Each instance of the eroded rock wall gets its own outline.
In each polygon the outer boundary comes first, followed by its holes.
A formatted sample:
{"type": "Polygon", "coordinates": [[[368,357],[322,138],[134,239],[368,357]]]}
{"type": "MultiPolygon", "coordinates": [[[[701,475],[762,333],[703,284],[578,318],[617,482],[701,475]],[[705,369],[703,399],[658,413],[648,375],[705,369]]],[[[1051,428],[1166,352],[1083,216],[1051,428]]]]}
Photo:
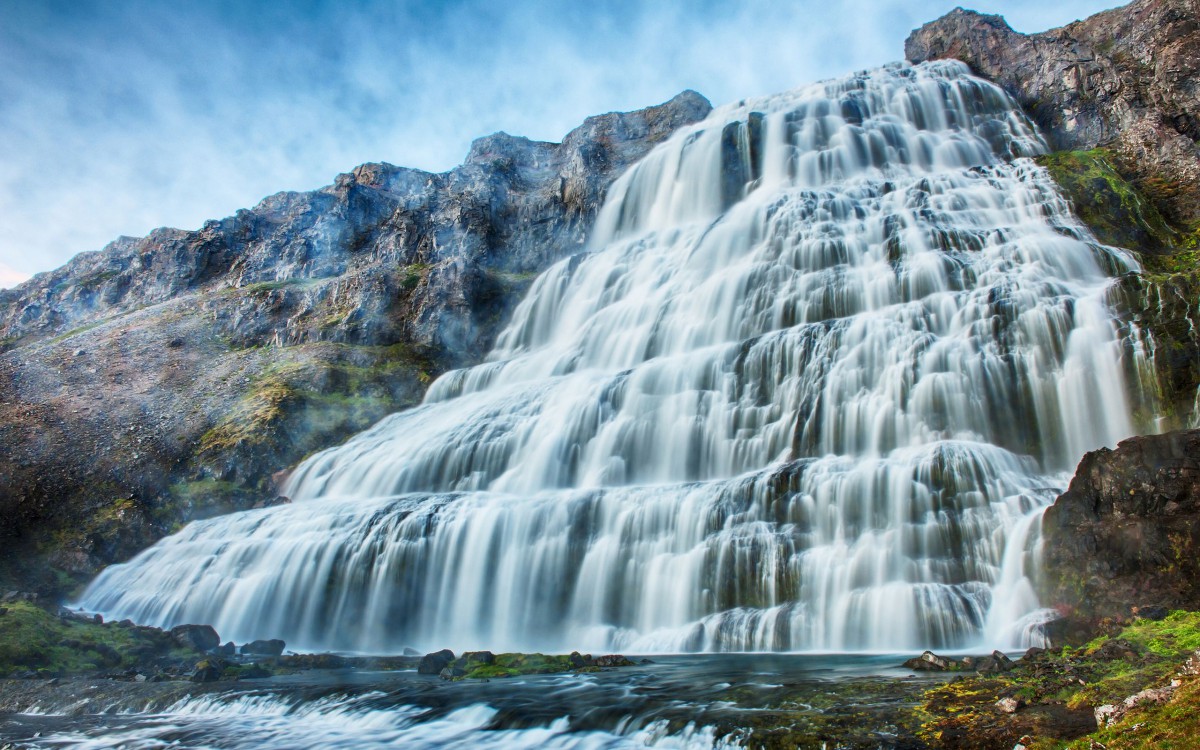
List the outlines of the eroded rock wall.
{"type": "Polygon", "coordinates": [[[419,402],[429,381],[445,370],[479,361],[534,274],[583,247],[605,191],[624,169],[681,126],[703,118],[712,106],[690,90],[657,107],[590,118],[556,145],[498,133],[475,141],[463,166],[439,175],[383,164],[365,164],[318,191],[272,195],[253,208],[193,231],[160,229],[143,238],[123,238],[11,290],[0,290],[0,469],[0,580],[49,592],[61,591],[104,564],[129,556],[188,519],[273,501],[274,475],[314,451],[335,444],[394,410],[419,402]]]}

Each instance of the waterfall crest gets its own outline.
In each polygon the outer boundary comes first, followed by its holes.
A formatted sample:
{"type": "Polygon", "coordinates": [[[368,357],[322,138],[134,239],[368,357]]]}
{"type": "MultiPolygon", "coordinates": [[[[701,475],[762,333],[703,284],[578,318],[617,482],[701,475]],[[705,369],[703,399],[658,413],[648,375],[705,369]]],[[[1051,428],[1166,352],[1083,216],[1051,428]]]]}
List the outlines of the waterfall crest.
{"type": "Polygon", "coordinates": [[[1030,159],[1045,145],[1008,95],[953,61],[914,66],[895,65],[720,109],[662,144],[612,186],[586,252],[560,262],[538,278],[483,365],[446,374],[432,385],[424,402],[303,463],[288,482],[293,504],[195,522],[129,562],[105,570],[81,598],[84,608],[155,625],[205,621],[232,638],[282,637],[295,647],[388,651],[402,646],[648,652],[707,650],[899,650],[1028,644],[1038,607],[1030,582],[1039,517],[1084,452],[1132,433],[1118,337],[1102,297],[1111,277],[1134,261],[1090,239],[1046,173],[1030,159]]]}

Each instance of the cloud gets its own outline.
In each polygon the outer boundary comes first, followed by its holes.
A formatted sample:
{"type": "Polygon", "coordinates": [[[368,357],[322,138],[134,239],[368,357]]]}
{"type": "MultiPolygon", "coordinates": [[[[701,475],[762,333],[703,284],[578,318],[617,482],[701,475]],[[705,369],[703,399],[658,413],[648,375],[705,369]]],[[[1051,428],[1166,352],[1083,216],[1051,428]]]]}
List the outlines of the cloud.
{"type": "MultiPolygon", "coordinates": [[[[691,2],[640,3],[621,0],[588,2],[365,2],[217,3],[81,2],[10,3],[0,6],[0,262],[21,273],[44,271],[122,234],[141,235],[162,224],[193,228],[283,189],[316,189],[361,162],[382,160],[441,172],[460,162],[473,138],[498,130],[555,141],[590,114],[658,104],[684,88],[697,89],[716,103],[764,94],[900,58],[908,30],[953,8],[954,1],[917,3],[898,0],[691,2]]],[[[1093,13],[1106,3],[1082,0],[1060,3],[995,1],[976,7],[1005,14],[1018,30],[1033,31],[1093,13]]]]}

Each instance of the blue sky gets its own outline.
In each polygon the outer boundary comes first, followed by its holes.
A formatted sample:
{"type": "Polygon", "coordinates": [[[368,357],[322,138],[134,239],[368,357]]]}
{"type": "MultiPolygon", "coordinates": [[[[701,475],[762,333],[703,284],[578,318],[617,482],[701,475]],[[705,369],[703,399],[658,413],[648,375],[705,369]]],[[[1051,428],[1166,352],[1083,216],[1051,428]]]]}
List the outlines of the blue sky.
{"type": "MultiPolygon", "coordinates": [[[[196,227],[281,190],[313,190],[362,162],[379,160],[441,172],[461,162],[473,138],[499,130],[543,140],[557,140],[588,115],[656,104],[689,87],[719,103],[772,92],[902,58],[907,33],[959,3],[909,0],[771,0],[546,1],[462,2],[123,2],[0,0],[0,287],[62,264],[79,251],[99,249],[120,234],[140,236],[159,226],[196,227]]],[[[1018,31],[1031,32],[1059,26],[1116,4],[1111,0],[986,0],[968,6],[1004,15],[1018,31]]]]}

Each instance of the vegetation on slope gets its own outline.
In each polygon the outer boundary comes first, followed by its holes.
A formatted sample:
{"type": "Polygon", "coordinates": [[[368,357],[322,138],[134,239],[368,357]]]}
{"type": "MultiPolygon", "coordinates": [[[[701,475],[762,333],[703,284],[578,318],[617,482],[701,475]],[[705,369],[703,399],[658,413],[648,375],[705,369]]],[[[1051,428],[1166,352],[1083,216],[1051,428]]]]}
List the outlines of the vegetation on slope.
{"type": "Polygon", "coordinates": [[[1011,672],[960,677],[926,691],[919,710],[924,720],[920,736],[933,748],[1011,748],[1019,742],[1032,750],[1063,748],[1092,750],[1097,742],[1108,748],[1195,747],[1187,743],[1200,722],[1200,690],[1193,667],[1186,666],[1200,648],[1200,613],[1177,611],[1159,621],[1139,619],[1078,647],[1066,647],[1058,651],[1031,651],[1011,672]],[[1103,706],[1120,707],[1109,726],[1097,727],[1096,710],[1103,706]],[[1183,680],[1173,691],[1172,680],[1183,680]]]}
{"type": "Polygon", "coordinates": [[[1140,346],[1144,336],[1152,343],[1151,372],[1139,378],[1156,403],[1139,418],[1144,432],[1185,427],[1196,419],[1195,409],[1200,379],[1200,284],[1200,224],[1183,225],[1158,208],[1173,188],[1159,180],[1129,181],[1115,154],[1103,148],[1086,151],[1061,151],[1037,159],[1046,168],[1071,201],[1075,213],[1103,243],[1133,250],[1142,264],[1142,272],[1123,276],[1112,291],[1110,300],[1122,319],[1138,329],[1126,342],[1128,346],[1140,346]]]}

